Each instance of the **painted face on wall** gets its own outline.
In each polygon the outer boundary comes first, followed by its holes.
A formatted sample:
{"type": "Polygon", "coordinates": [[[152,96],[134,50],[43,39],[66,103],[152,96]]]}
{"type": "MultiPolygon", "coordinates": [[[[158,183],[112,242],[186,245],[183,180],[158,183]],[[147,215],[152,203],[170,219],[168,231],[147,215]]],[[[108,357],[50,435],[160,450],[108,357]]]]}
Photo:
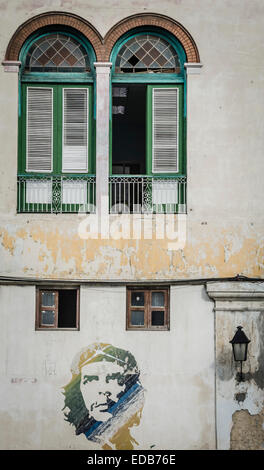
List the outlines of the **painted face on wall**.
{"type": "Polygon", "coordinates": [[[130,352],[105,343],[94,343],[81,351],[75,357],[71,368],[72,378],[64,388],[65,403],[63,408],[66,421],[75,426],[76,435],[84,434],[88,440],[101,443],[103,449],[111,449],[132,450],[137,442],[131,434],[130,430],[139,425],[144,402],[144,390],[139,379],[140,373],[136,360],[130,352]]]}
{"type": "Polygon", "coordinates": [[[124,369],[115,363],[105,361],[97,362],[82,367],[80,388],[85,404],[90,416],[91,416],[98,421],[107,421],[111,416],[111,409],[114,404],[117,403],[121,393],[125,390],[124,379],[124,369]]]}

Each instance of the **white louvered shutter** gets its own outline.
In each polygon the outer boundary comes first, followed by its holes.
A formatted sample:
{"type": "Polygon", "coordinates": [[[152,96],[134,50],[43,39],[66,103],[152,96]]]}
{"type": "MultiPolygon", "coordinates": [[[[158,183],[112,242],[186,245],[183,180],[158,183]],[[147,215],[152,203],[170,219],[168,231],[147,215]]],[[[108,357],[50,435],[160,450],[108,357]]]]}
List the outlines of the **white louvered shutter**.
{"type": "Polygon", "coordinates": [[[88,171],[88,89],[79,88],[65,88],[63,91],[63,142],[62,169],[66,172],[79,172],[88,171]]]}
{"type": "Polygon", "coordinates": [[[178,145],[179,121],[179,88],[153,88],[152,93],[152,168],[153,173],[170,173],[178,171],[178,154],[179,150],[178,145]]]}
{"type": "Polygon", "coordinates": [[[26,170],[32,172],[47,172],[52,171],[53,137],[53,92],[52,88],[47,88],[27,87],[27,141],[26,164],[26,170]]]}

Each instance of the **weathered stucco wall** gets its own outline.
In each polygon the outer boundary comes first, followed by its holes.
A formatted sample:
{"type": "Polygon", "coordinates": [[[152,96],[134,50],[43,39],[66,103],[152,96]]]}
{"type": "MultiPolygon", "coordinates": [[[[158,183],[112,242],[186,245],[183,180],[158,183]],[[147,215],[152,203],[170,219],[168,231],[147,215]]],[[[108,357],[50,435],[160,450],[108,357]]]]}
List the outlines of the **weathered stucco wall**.
{"type": "Polygon", "coordinates": [[[26,0],[22,2],[0,0],[2,25],[0,52],[3,58],[9,40],[19,25],[29,18],[46,11],[68,11],[80,15],[93,24],[102,35],[121,19],[132,14],[151,11],[169,16],[180,22],[192,35],[198,47],[203,65],[200,75],[188,75],[188,135],[187,139],[188,191],[188,210],[186,230],[186,242],[181,250],[168,250],[168,240],[130,240],[119,241],[81,240],[78,235],[78,216],[16,215],[17,134],[17,109],[18,95],[17,74],[0,71],[1,87],[1,107],[6,111],[0,115],[1,149],[1,187],[0,212],[1,274],[61,278],[65,277],[97,279],[157,279],[235,276],[239,273],[251,277],[263,277],[263,183],[262,178],[264,162],[262,155],[263,146],[262,117],[264,99],[262,91],[263,61],[262,41],[264,4],[261,0],[212,2],[208,0],[164,1],[149,0],[143,3],[124,0],[121,5],[113,0],[98,2],[67,1],[51,0],[47,2],[26,0]]]}
{"type": "MultiPolygon", "coordinates": [[[[180,240],[160,236],[156,239],[156,215],[148,219],[153,223],[145,238],[131,239],[126,232],[129,220],[122,226],[127,238],[120,239],[117,226],[118,217],[112,219],[111,239],[81,238],[79,225],[84,219],[77,215],[16,214],[18,86],[17,73],[6,73],[0,67],[0,137],[1,141],[0,238],[0,276],[24,278],[109,281],[180,280],[243,276],[262,278],[264,273],[263,154],[263,75],[264,71],[263,54],[264,4],[262,0],[147,0],[143,2],[126,0],[106,0],[99,2],[92,0],[0,0],[0,54],[3,60],[11,36],[24,21],[43,12],[52,11],[72,12],[86,19],[104,36],[118,21],[132,14],[154,12],[169,16],[181,23],[190,33],[197,44],[203,66],[200,74],[188,75],[187,112],[187,218],[175,217],[180,240]]],[[[100,448],[101,444],[92,443],[82,434],[76,437],[74,427],[64,420],[62,409],[64,405],[63,387],[71,380],[71,363],[82,348],[99,343],[108,343],[133,354],[140,369],[140,378],[144,392],[144,406],[131,426],[131,432],[141,449],[211,449],[261,449],[263,445],[263,288],[254,284],[206,286],[211,301],[202,286],[171,286],[171,302],[170,331],[148,332],[125,331],[126,287],[103,287],[81,286],[80,331],[35,331],[35,288],[31,286],[0,286],[1,331],[0,352],[1,381],[1,448],[6,449],[77,449],[100,448]],[[250,338],[249,358],[244,367],[247,380],[237,384],[231,348],[228,342],[240,323],[250,338]],[[215,300],[215,326],[212,301],[215,300]]],[[[121,425],[121,434],[114,437],[114,446],[122,439],[124,430],[121,425]]]]}
{"type": "Polygon", "coordinates": [[[140,370],[140,380],[144,390],[144,403],[141,417],[137,425],[131,427],[130,433],[138,443],[135,448],[146,449],[182,449],[213,449],[215,445],[214,414],[214,322],[212,310],[212,302],[208,299],[203,286],[171,287],[171,314],[170,331],[159,332],[125,331],[126,287],[81,287],[80,304],[80,331],[35,331],[35,287],[2,286],[0,290],[1,328],[3,338],[0,343],[2,384],[0,405],[1,413],[1,449],[99,449],[102,445],[90,441],[82,434],[75,436],[75,427],[67,422],[62,411],[64,404],[63,388],[71,379],[70,369],[73,361],[79,351],[94,343],[109,343],[116,347],[130,351],[134,356],[140,370]],[[21,343],[16,339],[21,335],[21,343]]]}
{"type": "Polygon", "coordinates": [[[215,300],[216,338],[216,407],[217,439],[218,449],[263,450],[264,444],[263,424],[264,396],[264,363],[263,359],[264,349],[264,282],[253,283],[229,282],[215,283],[207,283],[207,291],[210,297],[215,300]],[[248,356],[247,361],[243,363],[244,380],[239,382],[237,374],[240,370],[240,363],[234,362],[231,346],[229,342],[234,336],[236,328],[241,325],[250,342],[248,348],[248,356]]]}
{"type": "MultiPolygon", "coordinates": [[[[229,277],[239,274],[250,277],[261,277],[263,273],[263,260],[264,246],[262,226],[259,221],[253,226],[246,221],[241,225],[236,225],[235,221],[222,223],[215,219],[207,222],[195,222],[187,215],[186,228],[181,225],[183,240],[182,248],[174,249],[179,239],[156,239],[156,217],[150,218],[154,229],[147,232],[148,239],[114,239],[120,232],[110,228],[114,237],[107,239],[85,239],[80,237],[80,224],[83,219],[76,215],[36,216],[19,214],[13,217],[2,219],[3,224],[0,230],[1,264],[1,274],[9,276],[17,276],[53,278],[116,279],[132,280],[147,279],[171,279],[229,277]]],[[[111,219],[114,229],[121,218],[116,217],[111,219]]],[[[179,231],[177,217],[175,217],[175,232],[179,231]]],[[[132,217],[129,217],[132,236],[133,232],[132,217]]],[[[142,238],[144,235],[144,228],[142,220],[142,238]]],[[[129,227],[128,223],[122,226],[129,227]]]]}

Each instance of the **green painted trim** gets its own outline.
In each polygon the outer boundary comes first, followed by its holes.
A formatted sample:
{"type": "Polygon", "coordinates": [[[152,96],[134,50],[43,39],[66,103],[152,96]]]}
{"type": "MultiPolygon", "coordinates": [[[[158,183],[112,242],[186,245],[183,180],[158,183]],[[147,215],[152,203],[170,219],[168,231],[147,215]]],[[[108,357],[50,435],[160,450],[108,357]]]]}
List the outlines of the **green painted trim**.
{"type": "Polygon", "coordinates": [[[155,73],[151,74],[139,74],[135,73],[133,74],[119,74],[121,73],[113,75],[112,79],[112,83],[168,83],[184,83],[184,77],[173,74],[162,73],[162,74],[155,73]]]}
{"type": "Polygon", "coordinates": [[[184,111],[184,88],[183,84],[174,85],[168,84],[162,84],[152,85],[152,84],[147,86],[147,124],[146,131],[147,135],[146,142],[146,173],[151,176],[155,177],[171,177],[180,175],[185,175],[185,164],[186,166],[184,155],[185,157],[185,140],[184,111]],[[155,88],[179,88],[179,164],[177,173],[153,173],[152,170],[152,90],[155,88]]]}
{"type": "Polygon", "coordinates": [[[56,132],[56,147],[53,151],[53,172],[57,173],[61,173],[62,169],[62,155],[63,141],[62,143],[63,127],[62,123],[63,121],[63,90],[64,86],[56,85],[54,87],[54,93],[56,100],[54,103],[54,109],[53,118],[56,123],[56,127],[54,133],[56,132]]]}
{"type": "Polygon", "coordinates": [[[134,175],[124,174],[115,174],[111,175],[111,177],[116,178],[151,178],[156,179],[154,178],[161,179],[175,179],[184,178],[187,176],[184,174],[178,174],[171,173],[173,174],[150,174],[140,175],[132,174],[134,175]]]}
{"type": "MultiPolygon", "coordinates": [[[[170,177],[175,177],[180,175],[185,176],[186,172],[186,116],[184,115],[186,94],[186,88],[183,82],[175,84],[176,83],[163,84],[159,83],[153,84],[147,84],[146,103],[146,147],[145,151],[146,159],[146,175],[152,176],[163,177],[167,176],[170,177]],[[179,88],[179,106],[180,104],[179,113],[179,167],[177,173],[153,173],[152,170],[152,92],[153,88],[179,88]]],[[[111,118],[109,128],[110,132],[109,139],[109,175],[112,175],[112,120],[111,118]]],[[[110,112],[112,116],[112,99],[110,105],[110,112]]]]}
{"type": "Polygon", "coordinates": [[[48,173],[44,174],[45,173],[33,173],[35,174],[24,173],[22,172],[17,175],[18,177],[22,177],[27,178],[28,176],[28,179],[35,177],[41,179],[41,178],[45,179],[50,176],[51,177],[59,177],[63,176],[65,179],[70,178],[76,178],[76,179],[80,178],[80,179],[85,177],[87,178],[96,176],[96,174],[88,173],[69,173],[65,174],[57,173],[59,174],[51,173],[53,174],[48,173]]]}
{"type": "Polygon", "coordinates": [[[26,103],[24,90],[22,85],[21,87],[20,92],[20,113],[18,113],[18,156],[17,154],[18,162],[17,166],[18,168],[18,172],[23,172],[26,166],[25,163],[25,154],[26,154],[24,146],[25,144],[25,138],[22,137],[25,135],[26,113],[26,103]]]}
{"type": "Polygon", "coordinates": [[[89,102],[88,100],[89,105],[88,114],[88,173],[90,172],[92,173],[96,171],[95,164],[95,156],[96,158],[95,149],[96,145],[95,144],[96,140],[95,138],[96,124],[93,118],[93,105],[94,101],[93,96],[93,87],[91,86],[89,87],[88,88],[88,96],[89,102]]]}
{"type": "Polygon", "coordinates": [[[81,83],[85,82],[89,83],[93,83],[93,77],[88,75],[84,73],[58,73],[60,72],[54,73],[42,73],[30,72],[32,73],[23,74],[20,81],[28,83],[31,82],[37,83],[35,82],[41,82],[41,83],[45,82],[62,83],[81,83]]]}
{"type": "Polygon", "coordinates": [[[110,85],[109,90],[109,174],[111,177],[112,173],[112,134],[113,128],[112,109],[112,88],[110,85]]]}
{"type": "MultiPolygon", "coordinates": [[[[170,33],[155,27],[147,27],[143,26],[129,31],[122,36],[116,43],[111,53],[110,60],[112,62],[111,77],[112,84],[118,84],[145,83],[147,87],[146,122],[146,173],[151,176],[164,177],[178,177],[186,175],[186,115],[187,109],[186,98],[186,81],[187,75],[183,65],[187,61],[185,52],[182,46],[170,33]],[[180,107],[179,114],[180,118],[179,123],[180,128],[179,131],[179,173],[163,174],[152,173],[152,98],[150,98],[151,91],[153,87],[178,87],[180,91],[180,107]],[[126,41],[138,35],[147,33],[161,37],[170,43],[176,51],[178,55],[181,67],[181,74],[170,74],[166,73],[162,74],[152,74],[148,73],[144,74],[130,73],[118,74],[114,72],[117,55],[119,51],[126,41]]],[[[112,171],[112,123],[111,121],[110,132],[110,145],[109,158],[110,176],[112,171]]],[[[110,105],[110,112],[112,117],[112,99],[110,105]]]]}
{"type": "Polygon", "coordinates": [[[95,205],[96,203],[95,180],[94,185],[90,185],[88,178],[95,177],[95,175],[87,174],[67,174],[67,176],[63,175],[63,181],[73,178],[86,180],[87,188],[87,200],[86,204],[67,204],[59,203],[60,209],[58,211],[58,200],[53,201],[53,189],[56,184],[56,193],[58,193],[58,187],[60,188],[59,195],[60,199],[62,196],[62,192],[61,187],[62,179],[58,181],[51,180],[52,182],[52,203],[26,203],[25,196],[26,198],[26,181],[29,181],[33,179],[41,180],[56,177],[61,178],[62,174],[54,175],[33,174],[34,176],[26,174],[18,175],[17,193],[17,209],[18,213],[78,213],[81,208],[81,212],[89,212],[90,204],[95,205]],[[25,179],[21,185],[21,178],[25,179]],[[44,205],[45,211],[43,208],[44,205]]]}
{"type": "MultiPolygon", "coordinates": [[[[61,175],[70,176],[70,173],[66,172],[62,172],[62,143],[63,99],[62,97],[64,88],[84,88],[88,89],[89,98],[88,119],[88,168],[87,173],[81,173],[77,172],[72,174],[78,176],[82,174],[88,175],[95,172],[95,121],[93,117],[93,88],[91,85],[83,84],[74,85],[70,84],[59,84],[35,83],[36,87],[44,87],[53,89],[53,168],[52,172],[40,173],[43,177],[61,175]]],[[[27,105],[27,88],[35,85],[32,83],[22,83],[22,113],[19,118],[18,127],[18,140],[19,144],[18,149],[18,171],[20,175],[24,174],[28,176],[37,176],[38,173],[26,171],[26,143],[27,105]]]]}

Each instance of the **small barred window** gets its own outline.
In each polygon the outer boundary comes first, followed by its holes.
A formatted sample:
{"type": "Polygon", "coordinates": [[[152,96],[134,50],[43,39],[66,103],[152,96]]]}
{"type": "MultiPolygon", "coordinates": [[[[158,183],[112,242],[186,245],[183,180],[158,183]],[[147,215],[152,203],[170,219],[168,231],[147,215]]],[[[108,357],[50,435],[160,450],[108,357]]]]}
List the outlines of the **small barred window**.
{"type": "Polygon", "coordinates": [[[75,38],[59,33],[54,33],[56,34],[47,35],[35,41],[29,50],[26,59],[25,72],[90,72],[90,65],[87,53],[82,45],[75,38]]]}
{"type": "Polygon", "coordinates": [[[160,37],[147,34],[136,36],[127,41],[120,50],[117,56],[115,73],[120,73],[180,73],[180,64],[178,56],[175,50],[167,41],[160,37]]]}

